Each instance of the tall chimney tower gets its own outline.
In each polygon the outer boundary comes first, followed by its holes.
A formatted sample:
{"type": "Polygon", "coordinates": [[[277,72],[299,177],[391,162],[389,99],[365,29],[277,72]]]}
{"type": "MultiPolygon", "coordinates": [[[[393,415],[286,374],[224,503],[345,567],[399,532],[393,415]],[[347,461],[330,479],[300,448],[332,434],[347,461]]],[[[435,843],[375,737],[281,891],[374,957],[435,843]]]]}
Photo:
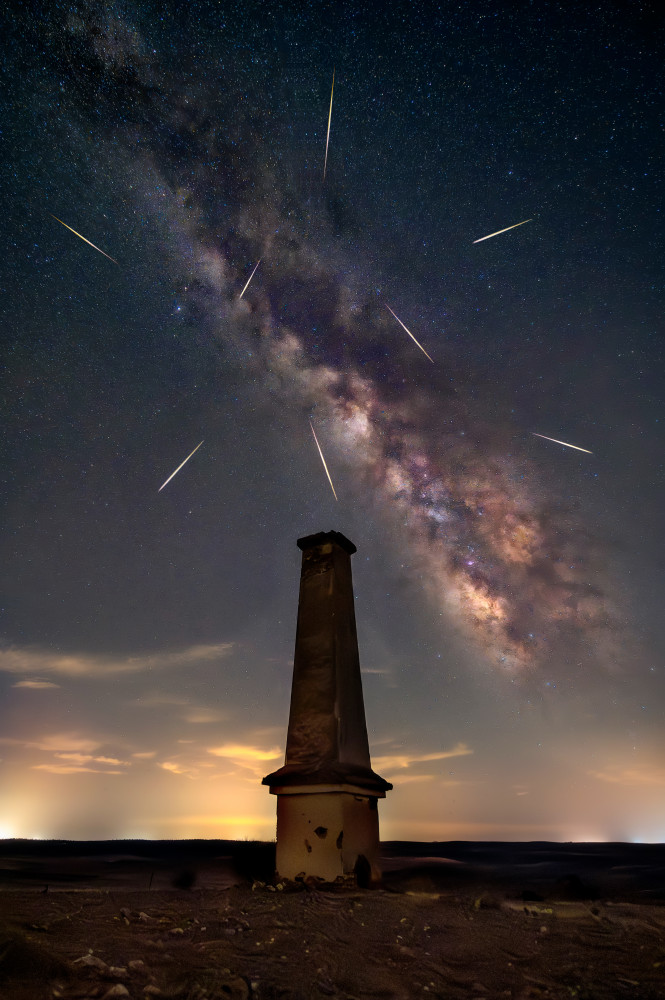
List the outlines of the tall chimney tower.
{"type": "Polygon", "coordinates": [[[343,534],[325,531],[299,539],[297,545],[303,551],[289,724],[284,766],[262,780],[277,797],[277,833],[276,866],[279,877],[290,879],[313,876],[330,882],[341,876],[354,876],[361,886],[380,880],[379,855],[378,799],[393,787],[371,769],[359,663],[350,557],[357,549],[343,534]]]}

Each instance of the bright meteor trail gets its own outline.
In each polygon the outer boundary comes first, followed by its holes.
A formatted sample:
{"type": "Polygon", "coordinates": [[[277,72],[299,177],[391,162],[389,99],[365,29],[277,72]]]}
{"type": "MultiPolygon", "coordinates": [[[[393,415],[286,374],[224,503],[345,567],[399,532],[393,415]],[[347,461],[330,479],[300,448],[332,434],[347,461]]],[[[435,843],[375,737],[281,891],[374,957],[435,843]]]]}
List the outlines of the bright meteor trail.
{"type": "Polygon", "coordinates": [[[241,299],[248,287],[262,259],[259,259],[256,264],[251,273],[243,289],[238,298],[241,299]]]}
{"type": "Polygon", "coordinates": [[[432,363],[434,363],[432,358],[430,356],[405,325],[394,312],[391,307],[384,303],[386,307],[397,321],[407,333],[420,349],[428,358],[432,363]]]}
{"type": "Polygon", "coordinates": [[[327,133],[326,146],[324,166],[323,179],[325,181],[327,165],[327,161],[329,140],[331,123],[331,119],[333,99],[335,72],[333,69],[333,72],[330,103],[327,133]]]}
{"type": "Polygon", "coordinates": [[[171,480],[189,460],[201,446],[204,442],[203,439],[195,448],[179,466],[175,470],[167,479],[158,490],[159,493],[171,480]]]}
{"type": "Polygon", "coordinates": [[[564,446],[590,454],[594,454],[590,450],[582,448],[578,446],[565,442],[540,434],[536,432],[532,432],[533,435],[555,443],[558,443],[564,446]]]}
{"type": "Polygon", "coordinates": [[[81,239],[106,257],[117,265],[120,266],[118,262],[113,258],[98,247],[60,219],[50,213],[52,218],[53,218],[81,239]]]}
{"type": "Polygon", "coordinates": [[[312,424],[310,419],[310,426],[318,450],[327,476],[332,490],[336,500],[338,500],[327,465],[324,458],[323,454],[316,435],[312,424]]]}
{"type": "Polygon", "coordinates": [[[474,244],[488,239],[522,225],[532,220],[533,219],[528,219],[521,222],[505,228],[483,237],[477,240],[472,241],[474,244]]]}

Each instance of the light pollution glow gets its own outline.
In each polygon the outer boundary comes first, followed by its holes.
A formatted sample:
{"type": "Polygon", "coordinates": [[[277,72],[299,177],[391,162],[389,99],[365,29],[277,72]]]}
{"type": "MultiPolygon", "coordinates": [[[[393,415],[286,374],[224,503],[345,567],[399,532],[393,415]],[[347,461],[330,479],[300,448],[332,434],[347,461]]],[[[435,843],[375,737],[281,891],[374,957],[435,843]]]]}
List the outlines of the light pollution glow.
{"type": "MultiPolygon", "coordinates": [[[[10,769],[2,802],[3,820],[0,838],[79,839],[170,838],[273,839],[275,830],[275,801],[260,784],[260,778],[201,774],[194,779],[186,771],[160,774],[153,763],[134,773],[116,771],[105,775],[58,774],[57,778],[17,768],[15,789],[10,769]],[[219,812],[211,811],[210,804],[214,802],[233,804],[219,812]]],[[[654,775],[641,775],[654,782],[649,794],[630,796],[639,812],[640,820],[613,821],[607,817],[616,807],[616,790],[606,784],[604,800],[597,781],[589,776],[587,785],[567,800],[563,787],[555,788],[553,797],[537,793],[535,789],[519,800],[531,798],[528,809],[518,810],[522,818],[505,818],[486,781],[469,779],[450,781],[440,777],[440,769],[428,767],[428,774],[408,775],[400,769],[386,774],[395,785],[395,792],[380,804],[382,839],[439,840],[526,840],[581,841],[636,840],[659,843],[665,835],[661,811],[662,775],[658,786],[654,775]],[[575,814],[575,820],[563,818],[564,807],[567,815],[575,814]]],[[[514,812],[516,793],[513,789],[510,803],[514,812]]]]}
{"type": "MultiPolygon", "coordinates": [[[[257,726],[248,707],[211,722],[191,700],[168,694],[182,676],[171,653],[170,667],[162,669],[159,699],[146,694],[131,710],[120,696],[113,676],[95,674],[94,660],[81,657],[78,671],[57,674],[59,688],[19,688],[31,721],[21,723],[25,734],[0,738],[4,778],[0,800],[3,836],[82,839],[203,837],[273,839],[275,828],[275,800],[259,782],[282,759],[287,707],[284,701],[281,725],[257,726]],[[108,727],[105,735],[87,729],[53,730],[60,690],[75,687],[83,676],[103,696],[108,727]]],[[[373,766],[396,787],[381,805],[382,839],[659,840],[663,837],[662,803],[665,775],[656,747],[642,749],[623,761],[614,746],[596,735],[592,750],[574,738],[564,753],[558,746],[526,759],[508,742],[496,747],[479,732],[475,741],[420,748],[384,733],[373,740],[373,766]]],[[[190,679],[195,672],[222,669],[222,662],[203,661],[194,650],[177,654],[190,679]]],[[[137,660],[133,681],[150,685],[152,676],[143,664],[160,660],[157,654],[137,660]]],[[[378,691],[388,678],[376,670],[365,675],[366,694],[378,691]]],[[[525,723],[543,739],[543,725],[537,716],[525,723]]],[[[40,668],[46,658],[32,650],[32,668],[40,668]]],[[[23,658],[24,670],[30,671],[30,658],[23,658]]],[[[235,653],[224,653],[227,662],[235,653]]]]}

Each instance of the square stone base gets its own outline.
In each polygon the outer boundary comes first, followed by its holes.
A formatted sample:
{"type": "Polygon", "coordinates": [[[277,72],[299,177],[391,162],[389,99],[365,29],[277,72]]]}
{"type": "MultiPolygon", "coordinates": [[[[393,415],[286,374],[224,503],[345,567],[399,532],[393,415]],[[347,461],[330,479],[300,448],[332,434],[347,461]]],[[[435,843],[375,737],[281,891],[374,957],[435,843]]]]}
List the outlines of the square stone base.
{"type": "Polygon", "coordinates": [[[359,885],[364,886],[380,881],[379,852],[378,796],[368,794],[362,790],[343,786],[304,786],[296,788],[276,788],[270,790],[278,796],[276,866],[279,877],[292,880],[305,877],[316,877],[330,883],[341,876],[355,876],[359,885]]]}

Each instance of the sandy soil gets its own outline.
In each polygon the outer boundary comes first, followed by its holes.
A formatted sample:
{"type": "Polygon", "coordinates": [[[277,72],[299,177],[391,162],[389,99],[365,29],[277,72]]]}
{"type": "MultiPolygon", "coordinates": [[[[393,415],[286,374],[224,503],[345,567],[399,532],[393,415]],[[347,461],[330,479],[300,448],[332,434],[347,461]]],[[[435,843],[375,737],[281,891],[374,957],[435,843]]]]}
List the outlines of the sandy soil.
{"type": "Polygon", "coordinates": [[[277,888],[244,882],[225,889],[196,888],[131,891],[110,889],[49,891],[20,888],[0,893],[0,997],[4,1000],[177,997],[183,1000],[277,1000],[308,1000],[312,998],[465,998],[550,998],[554,1000],[661,1000],[665,995],[665,906],[659,901],[523,898],[541,894],[477,879],[462,883],[422,866],[389,877],[386,888],[362,891],[352,888],[277,888]]]}

